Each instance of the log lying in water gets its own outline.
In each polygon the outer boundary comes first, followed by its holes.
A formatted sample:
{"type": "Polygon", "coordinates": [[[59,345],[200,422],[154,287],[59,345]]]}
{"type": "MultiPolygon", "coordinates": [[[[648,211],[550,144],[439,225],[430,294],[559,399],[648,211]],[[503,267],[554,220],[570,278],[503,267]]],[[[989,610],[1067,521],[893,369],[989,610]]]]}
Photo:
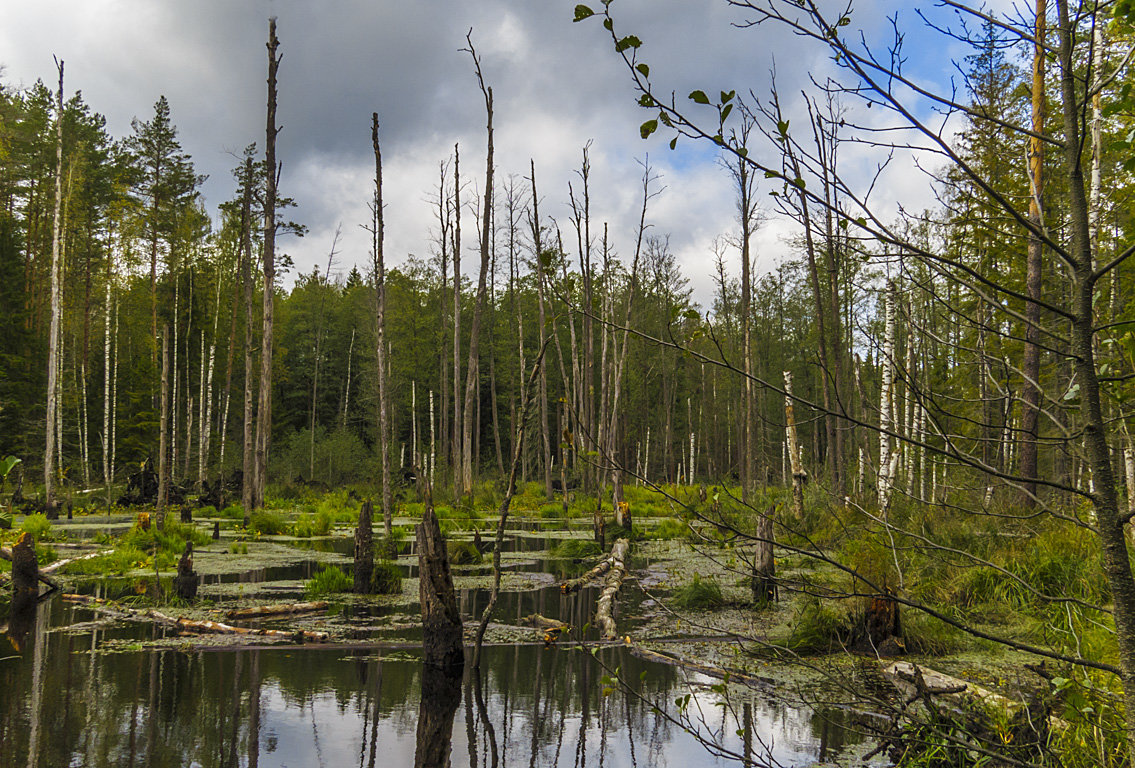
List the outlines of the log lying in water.
{"type": "Polygon", "coordinates": [[[625,539],[617,540],[610,553],[591,569],[580,577],[567,580],[561,584],[561,591],[566,594],[575,592],[595,580],[605,575],[615,563],[615,556],[621,542],[623,542],[623,556],[620,560],[624,559],[626,550],[629,545],[629,541],[625,539]]]}
{"type": "Polygon", "coordinates": [[[239,627],[208,620],[193,620],[182,617],[174,618],[153,609],[143,611],[129,608],[110,600],[84,595],[66,593],[61,596],[63,600],[101,606],[100,608],[134,620],[152,620],[190,633],[235,634],[270,637],[302,642],[325,642],[330,638],[327,632],[302,630],[296,631],[239,627]]]}
{"type": "Polygon", "coordinates": [[[621,538],[614,543],[609,560],[610,566],[606,575],[605,583],[597,603],[595,621],[603,639],[612,639],[616,637],[617,631],[613,615],[614,600],[626,575],[626,568],[625,563],[629,549],[629,539],[621,538]]]}
{"type": "Polygon", "coordinates": [[[521,624],[541,629],[563,628],[569,625],[565,622],[548,618],[540,614],[531,614],[519,620],[521,624]]]}
{"type": "Polygon", "coordinates": [[[288,604],[256,606],[232,610],[226,613],[226,617],[230,619],[246,619],[322,611],[330,604],[326,601],[314,601],[288,604]]]}

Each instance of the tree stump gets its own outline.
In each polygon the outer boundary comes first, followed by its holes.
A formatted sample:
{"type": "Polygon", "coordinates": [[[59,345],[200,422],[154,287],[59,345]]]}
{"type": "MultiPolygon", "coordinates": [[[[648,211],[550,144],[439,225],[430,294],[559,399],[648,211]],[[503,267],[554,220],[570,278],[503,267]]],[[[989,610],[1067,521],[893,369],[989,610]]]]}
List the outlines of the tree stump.
{"type": "Polygon", "coordinates": [[[34,599],[38,592],[39,569],[35,551],[34,540],[29,533],[23,532],[11,551],[12,561],[12,578],[13,600],[31,595],[34,599]]]}
{"type": "Polygon", "coordinates": [[[449,564],[446,542],[440,530],[439,521],[427,496],[425,514],[416,529],[419,569],[419,587],[423,624],[423,662],[428,665],[443,667],[461,667],[464,663],[462,625],[449,564]]]}
{"type": "Polygon", "coordinates": [[[212,537],[214,541],[218,541],[220,538],[220,526],[219,521],[215,521],[214,526],[212,537]]]}
{"type": "Polygon", "coordinates": [[[354,578],[353,591],[357,594],[371,594],[373,590],[372,582],[374,567],[374,551],[372,526],[373,510],[372,503],[368,500],[361,505],[358,526],[355,533],[354,554],[354,578]]]}
{"type": "Polygon", "coordinates": [[[196,596],[200,579],[199,575],[193,570],[192,551],[192,541],[187,541],[182,555],[178,563],[177,574],[174,580],[175,593],[183,600],[193,600],[196,596]]]}

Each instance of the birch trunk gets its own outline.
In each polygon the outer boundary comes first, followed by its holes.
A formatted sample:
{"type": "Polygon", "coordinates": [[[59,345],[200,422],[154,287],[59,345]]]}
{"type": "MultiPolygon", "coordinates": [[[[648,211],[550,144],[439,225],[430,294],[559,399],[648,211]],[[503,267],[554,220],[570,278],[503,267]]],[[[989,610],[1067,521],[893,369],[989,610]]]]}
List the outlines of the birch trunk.
{"type": "Polygon", "coordinates": [[[44,466],[46,512],[49,519],[55,519],[58,515],[54,493],[56,449],[56,443],[62,436],[57,434],[59,409],[58,394],[58,361],[61,315],[61,278],[60,271],[63,135],[63,83],[64,61],[58,61],[59,85],[56,97],[56,153],[55,192],[52,245],[51,288],[51,317],[49,335],[46,423],[46,438],[44,466]]]}
{"type": "Polygon", "coordinates": [[[880,422],[880,455],[877,484],[877,499],[880,510],[885,511],[889,505],[893,479],[893,469],[891,434],[894,426],[893,417],[894,358],[895,350],[895,313],[896,289],[893,281],[888,279],[885,300],[885,325],[883,347],[880,363],[881,367],[880,422]]]}
{"type": "Polygon", "coordinates": [[[804,511],[804,502],[803,489],[807,479],[807,474],[803,467],[802,448],[798,440],[794,411],[794,400],[792,384],[792,372],[784,371],[786,435],[787,443],[787,450],[790,460],[792,479],[793,510],[795,518],[799,520],[803,519],[804,511]]]}

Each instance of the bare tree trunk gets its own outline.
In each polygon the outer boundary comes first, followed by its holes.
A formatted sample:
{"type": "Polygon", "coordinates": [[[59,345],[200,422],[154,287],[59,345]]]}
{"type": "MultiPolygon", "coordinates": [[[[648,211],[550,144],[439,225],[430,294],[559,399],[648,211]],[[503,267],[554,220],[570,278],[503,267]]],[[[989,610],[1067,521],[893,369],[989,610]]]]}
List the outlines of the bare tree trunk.
{"type": "Polygon", "coordinates": [[[170,368],[169,341],[168,336],[169,328],[167,323],[162,329],[162,351],[161,360],[162,364],[160,422],[158,485],[157,500],[157,524],[160,529],[163,525],[168,497],[169,473],[169,378],[170,368]]]}
{"type": "MultiPolygon", "coordinates": [[[[1019,455],[1019,472],[1026,479],[1022,484],[1022,503],[1027,507],[1035,506],[1036,482],[1038,467],[1039,412],[1041,395],[1039,379],[1040,375],[1040,301],[1042,292],[1042,240],[1036,233],[1029,231],[1026,270],[1026,291],[1030,299],[1025,308],[1025,345],[1022,368],[1024,378],[1022,404],[1021,441],[1019,455]]],[[[1046,0],[1035,0],[1035,41],[1032,72],[1032,99],[1031,103],[1032,135],[1029,140],[1028,169],[1030,185],[1029,220],[1038,229],[1044,227],[1044,213],[1042,206],[1044,191],[1043,165],[1044,145],[1042,138],[1047,111],[1045,76],[1047,13],[1046,0]]]]}
{"type": "Polygon", "coordinates": [[[807,474],[803,467],[802,446],[799,444],[794,413],[794,398],[792,389],[792,373],[784,370],[786,432],[787,446],[792,474],[793,511],[796,519],[801,520],[804,514],[804,504],[803,487],[807,480],[807,474]]]}
{"type": "Polygon", "coordinates": [[[493,178],[494,168],[493,97],[492,88],[485,85],[480,63],[472,43],[471,34],[467,35],[468,50],[473,58],[478,81],[484,98],[487,121],[487,152],[485,189],[482,201],[482,217],[480,237],[480,267],[476,302],[470,332],[470,340],[464,400],[462,487],[462,493],[471,493],[473,488],[473,399],[479,388],[479,357],[480,327],[486,299],[486,288],[490,259],[490,240],[493,223],[493,178]]]}
{"type": "Polygon", "coordinates": [[[101,445],[103,457],[103,480],[106,491],[107,509],[111,507],[111,488],[113,477],[113,470],[110,457],[111,411],[111,392],[112,366],[111,351],[112,345],[111,328],[112,302],[111,304],[112,286],[114,279],[114,264],[113,239],[107,254],[107,271],[105,291],[104,334],[104,385],[103,428],[101,438],[101,445]]]}
{"type": "Polygon", "coordinates": [[[328,257],[328,262],[324,277],[324,286],[320,293],[320,303],[316,326],[316,333],[314,349],[312,392],[309,431],[309,478],[314,479],[315,471],[314,464],[315,442],[315,435],[317,423],[318,390],[322,344],[324,314],[326,291],[330,286],[330,278],[337,246],[341,230],[340,225],[336,230],[328,257]]]}
{"type": "MultiPolygon", "coordinates": [[[[534,161],[530,160],[532,195],[532,204],[531,225],[534,253],[534,266],[537,272],[539,336],[541,347],[546,346],[547,338],[544,281],[544,267],[542,261],[543,256],[541,236],[542,227],[538,211],[538,196],[534,165],[534,161]]],[[[541,406],[541,423],[543,450],[543,470],[546,500],[553,500],[552,478],[551,474],[552,454],[548,409],[547,378],[546,368],[542,366],[540,374],[539,395],[541,406]]]]}
{"type": "Polygon", "coordinates": [[[454,236],[452,251],[453,267],[453,371],[452,392],[453,396],[452,455],[451,463],[453,476],[452,481],[455,502],[462,494],[462,431],[460,379],[461,367],[460,363],[461,277],[460,271],[461,255],[461,218],[459,158],[459,146],[455,145],[454,211],[455,215],[454,236]]]}
{"type": "Polygon", "coordinates": [[[382,186],[382,166],[380,146],[378,135],[379,123],[377,113],[372,113],[372,142],[375,158],[375,183],[373,236],[374,272],[376,303],[376,329],[377,333],[376,356],[378,379],[378,407],[379,447],[381,463],[382,495],[384,530],[388,542],[392,540],[392,497],[390,463],[389,388],[385,341],[385,273],[384,250],[384,220],[382,186]]]}
{"type": "Polygon", "coordinates": [[[251,217],[253,164],[251,158],[247,158],[245,167],[246,181],[242,205],[242,274],[244,289],[245,319],[245,337],[242,446],[242,505],[244,509],[244,527],[248,526],[250,513],[253,507],[256,467],[254,456],[253,371],[254,367],[253,334],[253,297],[251,227],[251,217]]]}
{"type": "Polygon", "coordinates": [[[277,53],[279,42],[276,36],[276,20],[273,16],[270,20],[268,46],[268,90],[266,140],[266,182],[264,216],[264,246],[263,325],[258,416],[257,426],[255,491],[252,506],[257,509],[263,506],[267,479],[272,416],[271,411],[274,282],[275,270],[276,199],[277,183],[276,139],[279,130],[276,125],[277,91],[276,78],[280,59],[277,53]]]}
{"type": "Polygon", "coordinates": [[[885,301],[885,324],[883,348],[881,358],[880,430],[879,435],[880,443],[877,488],[877,498],[880,511],[885,511],[889,506],[893,484],[894,468],[897,462],[898,450],[892,450],[891,434],[894,428],[893,405],[895,338],[895,315],[896,289],[893,281],[888,280],[885,301]]]}
{"type": "Polygon", "coordinates": [[[55,193],[52,246],[51,287],[51,318],[49,334],[45,456],[44,460],[45,500],[47,516],[54,520],[58,515],[54,494],[56,447],[56,441],[61,439],[61,434],[57,434],[59,405],[58,398],[58,361],[61,315],[61,283],[60,266],[62,186],[63,130],[63,83],[64,61],[58,60],[59,85],[56,97],[56,156],[55,193]]]}

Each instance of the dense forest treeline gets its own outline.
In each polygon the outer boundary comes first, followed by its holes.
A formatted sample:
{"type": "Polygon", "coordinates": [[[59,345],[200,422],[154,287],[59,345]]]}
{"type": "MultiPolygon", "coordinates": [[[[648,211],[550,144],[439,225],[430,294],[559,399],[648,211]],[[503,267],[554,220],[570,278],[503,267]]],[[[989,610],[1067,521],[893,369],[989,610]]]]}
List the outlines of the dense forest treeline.
{"type": "MultiPolygon", "coordinates": [[[[938,286],[936,266],[856,233],[842,220],[776,180],[757,179],[735,160],[722,162],[738,189],[738,229],[713,241],[702,263],[717,279],[709,306],[699,306],[649,202],[658,194],[675,194],[644,166],[639,243],[609,243],[603,212],[591,210],[587,148],[574,179],[535,182],[536,167],[497,178],[491,222],[486,308],[477,353],[471,452],[478,477],[500,476],[509,455],[526,367],[548,336],[543,405],[548,439],[529,441],[521,473],[526,480],[559,479],[563,462],[572,482],[598,483],[608,459],[651,481],[716,482],[742,477],[746,439],[752,442],[753,485],[790,482],[793,471],[785,427],[784,372],[791,372],[802,470],[841,494],[896,483],[905,494],[934,499],[970,484],[958,463],[900,439],[943,448],[951,440],[986,467],[1010,473],[1029,442],[1027,379],[1019,365],[1029,337],[1025,306],[1026,238],[955,169],[939,175],[940,207],[900,223],[909,239],[947,255],[962,271],[995,272],[1012,293],[1003,300],[1017,320],[991,321],[978,287],[955,281],[938,286]],[[795,257],[753,278],[752,232],[772,209],[798,220],[795,257]],[[538,213],[549,198],[567,201],[573,214],[564,226],[538,213]],[[883,425],[897,439],[867,439],[854,426],[860,420],[883,425]],[[745,416],[745,365],[755,380],[751,418],[745,416]]],[[[209,214],[199,192],[202,179],[181,146],[166,98],[125,137],[110,137],[103,118],[76,93],[63,106],[60,233],[62,316],[59,347],[58,477],[73,490],[120,478],[158,451],[162,329],[168,326],[170,363],[169,458],[174,480],[195,482],[240,468],[243,393],[259,381],[246,381],[243,352],[249,338],[257,356],[262,323],[261,273],[264,164],[251,144],[233,172],[234,196],[209,214]],[[245,230],[255,264],[241,264],[245,230]]],[[[271,481],[365,482],[376,477],[375,297],[369,256],[339,253],[331,244],[326,266],[295,275],[291,289],[275,287],[271,481]]],[[[385,273],[392,454],[405,466],[434,467],[435,478],[452,478],[465,380],[477,283],[465,271],[454,303],[453,253],[474,254],[481,225],[476,183],[450,155],[439,163],[433,254],[402,259],[385,273]]],[[[0,91],[2,323],[0,453],[18,455],[31,470],[43,457],[57,127],[53,91],[39,81],[31,88],[0,91]]],[[[1075,383],[1070,361],[1042,343],[1040,380],[1048,418],[1036,429],[1041,475],[1074,489],[1091,482],[1083,461],[1066,439],[1075,383]]],[[[985,46],[966,60],[970,110],[1020,120],[1029,112],[1028,73],[987,24],[985,46]]],[[[960,133],[957,152],[1003,197],[1025,209],[1030,193],[1016,161],[1027,153],[1027,137],[996,122],[971,118],[960,133]]],[[[1130,240],[1130,177],[1120,162],[1128,121],[1116,110],[1102,122],[1098,237],[1117,249],[1130,240]]],[[[786,169],[841,206],[836,164],[845,109],[835,98],[810,103],[814,132],[803,158],[786,154],[786,169]],[[823,155],[833,167],[804,168],[823,155]]],[[[1100,338],[1102,352],[1123,361],[1129,268],[1124,262],[1106,276],[1102,306],[1116,324],[1100,338]]],[[[1059,223],[1068,204],[1057,185],[1048,185],[1043,206],[1050,221],[1059,223]]],[[[780,103],[748,109],[737,131],[754,134],[780,103]]],[[[1054,268],[1042,276],[1046,293],[1067,290],[1054,268]]]]}

